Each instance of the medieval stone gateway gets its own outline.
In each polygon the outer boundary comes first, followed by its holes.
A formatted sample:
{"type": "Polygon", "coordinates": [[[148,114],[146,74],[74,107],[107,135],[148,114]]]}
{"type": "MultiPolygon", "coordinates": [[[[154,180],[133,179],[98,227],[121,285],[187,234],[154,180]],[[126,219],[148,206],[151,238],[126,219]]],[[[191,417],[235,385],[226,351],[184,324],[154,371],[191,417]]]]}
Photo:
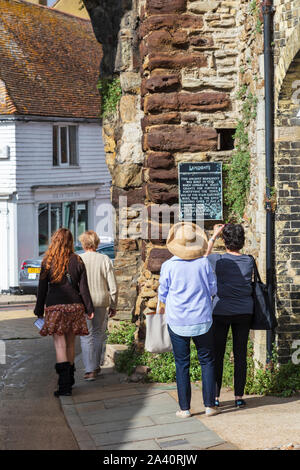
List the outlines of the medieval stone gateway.
{"type": "MultiPolygon", "coordinates": [[[[239,187],[246,188],[246,205],[233,206],[230,194],[236,181],[227,183],[224,208],[226,217],[239,210],[247,230],[247,250],[257,258],[261,273],[265,275],[266,243],[265,99],[264,86],[264,48],[261,4],[275,7],[272,15],[273,31],[275,125],[274,186],[267,191],[272,194],[271,206],[275,221],[275,240],[273,252],[276,309],[279,321],[276,337],[280,361],[285,362],[292,356],[294,340],[300,339],[300,185],[300,145],[299,118],[300,102],[296,92],[300,87],[300,61],[299,57],[300,33],[300,0],[266,2],[241,0],[223,1],[177,0],[83,0],[92,19],[96,37],[102,45],[104,56],[101,67],[101,79],[119,76],[122,95],[115,113],[104,118],[107,163],[112,176],[112,200],[117,212],[118,220],[125,218],[127,226],[117,223],[116,237],[118,241],[115,267],[120,287],[119,318],[137,318],[155,307],[160,266],[171,254],[165,249],[164,210],[157,211],[158,205],[171,206],[178,203],[178,164],[182,162],[222,162],[226,169],[237,149],[238,139],[246,145],[239,150],[241,157],[250,159],[239,187]],[[145,230],[145,214],[154,213],[158,215],[149,219],[145,230]],[[119,205],[122,198],[127,198],[128,207],[119,205]]],[[[264,362],[266,355],[266,332],[256,332],[253,337],[256,358],[264,362]]],[[[212,223],[207,221],[205,228],[210,231],[212,223]]]]}

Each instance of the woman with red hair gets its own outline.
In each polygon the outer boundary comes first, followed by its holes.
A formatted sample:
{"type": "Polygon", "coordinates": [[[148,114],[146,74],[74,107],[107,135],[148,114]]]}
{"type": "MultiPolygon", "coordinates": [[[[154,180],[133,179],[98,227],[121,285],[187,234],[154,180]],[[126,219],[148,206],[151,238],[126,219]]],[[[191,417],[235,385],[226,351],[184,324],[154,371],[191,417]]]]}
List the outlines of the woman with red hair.
{"type": "Polygon", "coordinates": [[[41,269],[36,306],[34,312],[39,318],[44,318],[44,324],[40,332],[41,336],[53,335],[57,361],[55,368],[58,375],[58,390],[54,392],[55,396],[64,395],[71,395],[74,382],[75,335],[88,335],[86,316],[91,320],[94,315],[94,308],[89,291],[85,266],[80,257],[74,253],[73,236],[69,229],[61,228],[53,234],[50,245],[43,258],[41,269]]]}

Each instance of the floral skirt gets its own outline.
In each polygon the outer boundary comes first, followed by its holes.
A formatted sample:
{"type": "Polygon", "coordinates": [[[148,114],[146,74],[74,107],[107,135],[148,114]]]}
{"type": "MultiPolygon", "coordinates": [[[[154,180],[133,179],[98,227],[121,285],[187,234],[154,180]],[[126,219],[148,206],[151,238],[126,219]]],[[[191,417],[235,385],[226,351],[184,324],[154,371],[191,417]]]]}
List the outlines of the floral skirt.
{"type": "Polygon", "coordinates": [[[89,334],[86,321],[85,308],[83,304],[61,304],[50,306],[45,308],[45,315],[44,319],[45,323],[40,331],[40,335],[44,336],[56,334],[59,335],[63,335],[71,332],[75,335],[85,336],[89,334]]]}

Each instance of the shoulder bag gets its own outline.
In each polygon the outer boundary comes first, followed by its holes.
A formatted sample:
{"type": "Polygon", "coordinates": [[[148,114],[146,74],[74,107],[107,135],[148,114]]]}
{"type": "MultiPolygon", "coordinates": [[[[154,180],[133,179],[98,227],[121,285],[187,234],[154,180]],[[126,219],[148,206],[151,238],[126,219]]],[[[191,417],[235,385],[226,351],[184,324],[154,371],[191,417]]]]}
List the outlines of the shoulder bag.
{"type": "Polygon", "coordinates": [[[252,282],[253,290],[253,294],[254,306],[252,322],[250,328],[250,329],[255,330],[271,330],[277,327],[278,324],[276,318],[274,310],[271,304],[268,291],[268,287],[262,282],[254,257],[251,255],[248,256],[253,259],[254,277],[254,281],[252,282]]]}
{"type": "Polygon", "coordinates": [[[157,353],[172,352],[172,347],[171,340],[169,334],[165,317],[167,315],[159,313],[159,308],[160,302],[158,302],[156,311],[146,315],[146,330],[145,349],[149,352],[153,353],[157,353]]]}

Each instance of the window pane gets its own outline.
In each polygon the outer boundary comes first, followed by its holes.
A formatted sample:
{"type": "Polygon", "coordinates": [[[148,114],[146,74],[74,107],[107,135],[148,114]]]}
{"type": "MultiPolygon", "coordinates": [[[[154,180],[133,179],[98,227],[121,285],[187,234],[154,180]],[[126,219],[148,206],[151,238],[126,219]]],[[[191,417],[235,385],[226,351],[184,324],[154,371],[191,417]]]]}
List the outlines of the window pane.
{"type": "Polygon", "coordinates": [[[69,151],[70,161],[70,165],[76,165],[78,164],[77,153],[77,126],[69,126],[69,151]]]}
{"type": "Polygon", "coordinates": [[[86,202],[78,202],[77,205],[77,238],[84,232],[89,229],[88,228],[88,203],[86,202]]]}
{"type": "Polygon", "coordinates": [[[69,229],[72,233],[74,238],[75,238],[75,202],[65,202],[64,204],[63,202],[64,208],[64,218],[63,225],[64,227],[69,229]]]}
{"type": "Polygon", "coordinates": [[[39,241],[39,255],[43,254],[47,250],[49,242],[48,237],[48,204],[39,204],[38,211],[38,219],[39,241]]]}
{"type": "Polygon", "coordinates": [[[56,204],[51,204],[51,235],[62,226],[62,204],[60,203],[54,203],[56,204]]]}
{"type": "Polygon", "coordinates": [[[58,148],[57,144],[58,132],[58,128],[57,126],[53,126],[53,166],[58,166],[58,148]]]}
{"type": "Polygon", "coordinates": [[[67,127],[60,127],[60,136],[61,154],[61,164],[65,164],[68,163],[67,146],[67,127]]]}

